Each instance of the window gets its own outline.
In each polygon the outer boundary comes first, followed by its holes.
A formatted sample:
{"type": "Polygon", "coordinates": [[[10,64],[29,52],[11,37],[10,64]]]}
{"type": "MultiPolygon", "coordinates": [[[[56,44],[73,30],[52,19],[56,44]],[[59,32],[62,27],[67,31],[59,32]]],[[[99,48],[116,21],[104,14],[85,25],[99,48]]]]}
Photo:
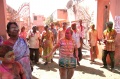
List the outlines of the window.
{"type": "Polygon", "coordinates": [[[37,16],[34,16],[34,20],[37,20],[37,16]]]}

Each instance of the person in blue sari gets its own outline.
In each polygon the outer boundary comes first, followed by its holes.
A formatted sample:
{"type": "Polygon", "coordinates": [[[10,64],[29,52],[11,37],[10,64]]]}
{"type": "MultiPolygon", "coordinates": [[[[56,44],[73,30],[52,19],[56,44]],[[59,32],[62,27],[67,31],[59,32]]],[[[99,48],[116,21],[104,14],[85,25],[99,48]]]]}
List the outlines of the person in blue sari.
{"type": "Polygon", "coordinates": [[[25,76],[26,74],[26,79],[32,79],[31,76],[32,78],[31,74],[32,70],[31,69],[30,63],[29,52],[30,54],[29,48],[27,44],[24,39],[19,37],[19,28],[16,22],[9,22],[7,25],[7,30],[8,36],[11,38],[9,38],[5,41],[3,43],[4,45],[8,45],[8,46],[12,47],[15,55],[15,60],[19,62],[22,66],[24,70],[25,76]]]}

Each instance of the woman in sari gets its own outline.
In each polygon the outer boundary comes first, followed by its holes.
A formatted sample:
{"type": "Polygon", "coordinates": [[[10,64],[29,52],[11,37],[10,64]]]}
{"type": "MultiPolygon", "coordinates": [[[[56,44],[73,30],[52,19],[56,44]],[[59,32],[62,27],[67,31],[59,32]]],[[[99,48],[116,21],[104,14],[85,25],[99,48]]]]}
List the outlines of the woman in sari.
{"type": "MultiPolygon", "coordinates": [[[[47,25],[46,27],[45,25],[44,30],[45,28],[45,32],[43,32],[42,37],[42,41],[43,45],[42,43],[43,49],[43,56],[44,56],[48,55],[51,51],[53,47],[53,35],[52,31],[49,30],[47,25]]],[[[46,58],[44,58],[45,63],[43,64],[46,65],[47,65],[49,61],[50,63],[50,61],[53,62],[52,57],[51,55],[50,57],[46,58]]]]}
{"type": "Polygon", "coordinates": [[[13,48],[13,49],[15,56],[15,61],[18,61],[22,66],[24,70],[26,77],[26,79],[31,79],[31,69],[30,64],[29,53],[29,49],[24,39],[20,38],[19,35],[19,28],[16,22],[9,22],[7,25],[7,32],[10,38],[5,41],[4,42],[3,44],[7,45],[13,48]]]}

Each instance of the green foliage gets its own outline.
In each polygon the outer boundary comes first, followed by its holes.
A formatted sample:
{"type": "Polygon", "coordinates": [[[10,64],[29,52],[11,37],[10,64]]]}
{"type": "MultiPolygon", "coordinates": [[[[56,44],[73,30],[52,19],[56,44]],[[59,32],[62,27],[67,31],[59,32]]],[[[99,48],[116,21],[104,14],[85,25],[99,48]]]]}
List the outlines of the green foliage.
{"type": "Polygon", "coordinates": [[[53,23],[53,18],[54,17],[50,16],[46,18],[45,23],[47,25],[49,25],[52,21],[53,23]]]}

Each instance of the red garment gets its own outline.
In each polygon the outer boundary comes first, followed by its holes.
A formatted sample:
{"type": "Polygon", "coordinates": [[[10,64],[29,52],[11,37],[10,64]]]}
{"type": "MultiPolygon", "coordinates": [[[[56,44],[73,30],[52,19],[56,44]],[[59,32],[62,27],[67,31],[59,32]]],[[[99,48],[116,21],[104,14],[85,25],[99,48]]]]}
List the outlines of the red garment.
{"type": "Polygon", "coordinates": [[[0,66],[0,79],[22,79],[21,76],[22,74],[23,76],[24,72],[22,66],[17,62],[16,61],[13,65],[13,68],[11,69],[7,69],[2,63],[0,66]]]}

